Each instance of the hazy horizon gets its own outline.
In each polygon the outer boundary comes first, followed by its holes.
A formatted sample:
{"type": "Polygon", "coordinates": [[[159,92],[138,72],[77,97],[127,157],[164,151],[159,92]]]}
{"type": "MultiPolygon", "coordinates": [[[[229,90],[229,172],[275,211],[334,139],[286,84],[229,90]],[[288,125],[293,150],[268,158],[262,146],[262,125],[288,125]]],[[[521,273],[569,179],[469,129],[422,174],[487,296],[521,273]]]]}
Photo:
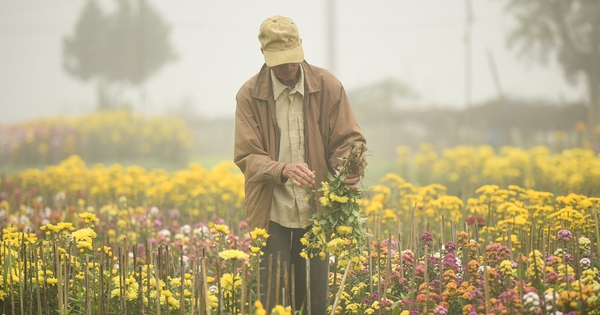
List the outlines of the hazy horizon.
{"type": "MultiPolygon", "coordinates": [[[[136,90],[129,89],[125,96],[136,110],[146,113],[165,113],[180,108],[185,102],[198,114],[207,117],[233,117],[236,92],[245,81],[258,71],[263,63],[257,38],[259,24],[267,17],[276,14],[288,15],[298,23],[307,62],[332,69],[348,91],[388,78],[404,81],[421,96],[417,104],[433,104],[461,108],[465,106],[464,37],[465,2],[441,0],[419,1],[385,1],[369,2],[349,0],[335,2],[336,57],[334,66],[327,64],[326,2],[314,0],[298,3],[275,1],[220,1],[203,3],[182,0],[165,2],[149,1],[171,27],[171,42],[179,57],[146,82],[146,109],[140,109],[136,90]]],[[[0,87],[0,123],[13,123],[46,116],[83,114],[96,109],[96,85],[92,82],[80,82],[62,69],[62,39],[72,35],[85,1],[20,2],[0,0],[0,72],[2,76],[0,87]]],[[[548,67],[517,60],[516,53],[505,47],[506,37],[511,25],[511,18],[503,14],[503,1],[472,1],[474,20],[472,27],[472,104],[497,97],[486,53],[493,52],[502,87],[506,95],[515,98],[574,101],[586,99],[583,86],[571,87],[564,79],[560,68],[552,61],[548,67]]],[[[99,1],[103,9],[114,6],[113,1],[99,1]]]]}

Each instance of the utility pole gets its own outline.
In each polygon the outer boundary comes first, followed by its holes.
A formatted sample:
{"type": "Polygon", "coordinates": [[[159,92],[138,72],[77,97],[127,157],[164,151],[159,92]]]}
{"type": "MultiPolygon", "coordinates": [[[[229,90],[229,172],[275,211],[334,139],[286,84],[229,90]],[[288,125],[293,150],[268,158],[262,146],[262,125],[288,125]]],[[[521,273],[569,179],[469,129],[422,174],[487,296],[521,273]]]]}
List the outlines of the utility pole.
{"type": "Polygon", "coordinates": [[[335,60],[336,56],[336,42],[335,15],[335,0],[326,0],[326,12],[325,16],[326,32],[327,62],[329,71],[336,75],[336,64],[335,60]]]}
{"type": "Polygon", "coordinates": [[[144,137],[143,126],[146,121],[145,117],[146,113],[146,99],[143,79],[145,75],[144,71],[145,67],[145,40],[144,36],[146,27],[145,26],[145,12],[144,14],[145,5],[144,0],[138,0],[138,9],[139,15],[138,19],[137,48],[137,62],[139,98],[142,123],[142,130],[139,131],[140,142],[138,155],[139,155],[140,160],[144,160],[145,154],[143,149],[145,140],[144,137]]]}
{"type": "Polygon", "coordinates": [[[497,66],[492,52],[489,48],[486,50],[488,62],[494,83],[500,102],[503,103],[505,102],[505,96],[502,88],[501,83],[497,69],[497,66]]]}
{"type": "Polygon", "coordinates": [[[472,144],[471,142],[472,138],[471,133],[473,130],[473,125],[471,111],[471,96],[472,80],[471,76],[472,72],[472,58],[471,33],[471,29],[473,22],[472,7],[471,0],[465,0],[465,6],[466,12],[464,29],[465,69],[464,96],[465,100],[466,114],[467,124],[466,124],[468,132],[467,137],[468,144],[472,144]]]}

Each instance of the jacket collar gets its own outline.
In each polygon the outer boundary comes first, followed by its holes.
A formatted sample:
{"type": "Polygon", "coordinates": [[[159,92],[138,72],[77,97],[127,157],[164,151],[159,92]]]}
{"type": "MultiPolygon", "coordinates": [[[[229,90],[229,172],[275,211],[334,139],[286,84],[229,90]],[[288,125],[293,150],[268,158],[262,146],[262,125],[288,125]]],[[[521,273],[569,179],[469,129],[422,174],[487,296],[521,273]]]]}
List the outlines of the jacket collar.
{"type": "MultiPolygon", "coordinates": [[[[257,79],[252,96],[252,97],[264,100],[273,99],[272,85],[271,80],[271,72],[269,67],[264,63],[258,75],[257,79]]],[[[316,77],[312,68],[305,60],[301,64],[302,68],[303,66],[305,83],[304,91],[309,94],[320,91],[321,87],[319,82],[316,77]]]]}

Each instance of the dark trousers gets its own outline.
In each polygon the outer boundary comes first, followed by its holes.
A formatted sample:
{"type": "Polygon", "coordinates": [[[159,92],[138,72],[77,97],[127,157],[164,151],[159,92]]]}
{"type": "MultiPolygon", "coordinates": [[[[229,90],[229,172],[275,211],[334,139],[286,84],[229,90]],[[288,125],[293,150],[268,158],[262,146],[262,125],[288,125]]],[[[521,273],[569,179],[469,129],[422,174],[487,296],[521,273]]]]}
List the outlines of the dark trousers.
{"type": "MultiPolygon", "coordinates": [[[[299,255],[303,247],[300,240],[308,229],[299,229],[287,228],[271,221],[269,227],[269,237],[266,245],[263,249],[264,254],[261,261],[260,281],[261,285],[261,301],[269,314],[274,305],[295,306],[295,310],[303,309],[302,314],[309,314],[306,306],[307,284],[307,275],[306,260],[299,255]],[[277,284],[278,255],[279,257],[279,288],[277,284]],[[292,292],[292,277],[294,277],[294,292],[292,292]],[[271,257],[271,266],[269,269],[269,257],[271,257]],[[295,305],[291,304],[293,297],[295,305]],[[285,277],[287,273],[287,287],[285,277]],[[270,277],[270,287],[268,286],[270,277]]],[[[310,260],[310,291],[311,315],[325,315],[327,310],[328,288],[328,277],[329,271],[328,259],[322,260],[318,256],[310,260]]]]}

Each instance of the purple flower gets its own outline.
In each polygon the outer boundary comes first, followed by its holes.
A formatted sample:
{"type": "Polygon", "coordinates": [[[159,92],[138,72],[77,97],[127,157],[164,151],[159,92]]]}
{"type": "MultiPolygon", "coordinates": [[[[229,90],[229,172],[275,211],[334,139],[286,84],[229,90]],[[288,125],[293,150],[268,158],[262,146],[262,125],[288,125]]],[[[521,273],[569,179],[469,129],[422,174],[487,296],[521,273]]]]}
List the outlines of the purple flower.
{"type": "Polygon", "coordinates": [[[565,254],[564,257],[565,261],[571,261],[573,260],[573,256],[570,254],[565,254]]]}
{"type": "Polygon", "coordinates": [[[570,231],[565,229],[558,231],[557,240],[561,241],[568,241],[572,239],[572,235],[570,231]]]}
{"type": "Polygon", "coordinates": [[[448,310],[442,306],[441,305],[437,306],[434,310],[434,314],[439,315],[443,315],[447,314],[448,310]]]}
{"type": "Polygon", "coordinates": [[[433,235],[429,232],[425,231],[421,236],[419,240],[423,242],[423,246],[433,247],[433,235]]]}
{"type": "Polygon", "coordinates": [[[449,242],[444,245],[444,250],[448,252],[452,252],[456,250],[456,244],[453,242],[449,242]]]}
{"type": "Polygon", "coordinates": [[[152,223],[152,224],[154,228],[158,228],[162,227],[162,222],[159,220],[154,220],[152,223]]]}

